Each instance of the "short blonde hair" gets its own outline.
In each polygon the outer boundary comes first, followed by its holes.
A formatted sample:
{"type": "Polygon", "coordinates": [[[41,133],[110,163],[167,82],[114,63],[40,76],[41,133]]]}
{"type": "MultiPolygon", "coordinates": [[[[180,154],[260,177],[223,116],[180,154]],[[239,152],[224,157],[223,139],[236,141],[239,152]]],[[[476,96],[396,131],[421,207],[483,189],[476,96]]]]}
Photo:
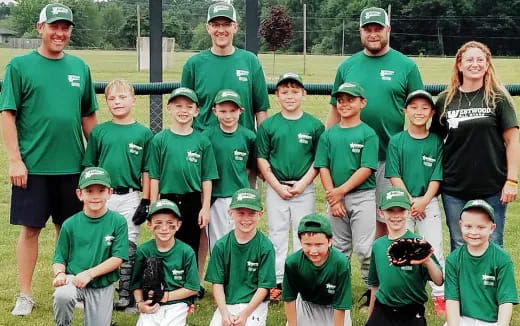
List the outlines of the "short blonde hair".
{"type": "Polygon", "coordinates": [[[112,90],[122,90],[127,91],[133,96],[135,96],[135,91],[133,87],[130,83],[123,79],[115,79],[108,83],[108,84],[105,88],[104,94],[106,98],[108,95],[112,90]]]}

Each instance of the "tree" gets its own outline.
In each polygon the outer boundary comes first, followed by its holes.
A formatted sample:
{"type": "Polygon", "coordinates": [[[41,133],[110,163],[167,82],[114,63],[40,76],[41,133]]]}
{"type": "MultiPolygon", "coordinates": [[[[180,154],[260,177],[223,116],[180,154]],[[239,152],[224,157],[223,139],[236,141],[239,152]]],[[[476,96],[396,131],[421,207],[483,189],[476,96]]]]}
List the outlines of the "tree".
{"type": "Polygon", "coordinates": [[[272,6],[267,17],[261,22],[260,31],[261,36],[263,37],[269,48],[273,53],[273,74],[274,76],[275,58],[275,52],[279,49],[289,44],[292,41],[293,25],[292,19],[288,16],[286,7],[279,5],[272,6]]]}
{"type": "Polygon", "coordinates": [[[124,40],[120,36],[121,31],[125,21],[123,9],[114,2],[110,2],[105,5],[102,5],[100,9],[100,13],[102,21],[102,26],[104,27],[103,40],[103,48],[120,48],[124,46],[124,40]]]}
{"type": "Polygon", "coordinates": [[[193,30],[193,35],[191,43],[191,49],[200,50],[206,49],[210,48],[212,44],[210,36],[208,34],[204,23],[199,23],[193,30]]]}

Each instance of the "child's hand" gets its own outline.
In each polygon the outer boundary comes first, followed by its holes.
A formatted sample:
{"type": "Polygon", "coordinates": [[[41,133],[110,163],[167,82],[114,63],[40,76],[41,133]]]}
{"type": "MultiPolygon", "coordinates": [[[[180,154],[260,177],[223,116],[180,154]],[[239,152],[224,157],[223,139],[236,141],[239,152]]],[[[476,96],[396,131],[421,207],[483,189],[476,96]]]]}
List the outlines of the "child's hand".
{"type": "Polygon", "coordinates": [[[78,288],[82,288],[86,287],[88,283],[92,280],[92,278],[89,273],[88,270],[86,270],[82,272],[77,274],[73,279],[72,281],[74,285],[78,288]]]}
{"type": "Polygon", "coordinates": [[[307,185],[300,181],[298,181],[290,188],[288,190],[293,196],[297,196],[301,194],[306,189],[307,185]]]}
{"type": "Polygon", "coordinates": [[[53,286],[56,287],[62,286],[66,284],[67,284],[67,277],[65,273],[60,271],[53,281],[53,286]]]}
{"type": "Polygon", "coordinates": [[[210,220],[210,212],[209,208],[203,207],[202,208],[199,213],[198,220],[199,227],[202,229],[208,225],[210,220]]]}
{"type": "Polygon", "coordinates": [[[280,184],[278,187],[274,188],[274,189],[282,199],[287,200],[293,197],[294,195],[288,190],[292,188],[290,187],[289,186],[280,184]]]}
{"type": "Polygon", "coordinates": [[[335,217],[342,218],[346,215],[346,209],[342,201],[341,201],[339,202],[338,202],[334,205],[330,206],[330,211],[331,215],[335,217]]]}
{"type": "Polygon", "coordinates": [[[242,311],[240,314],[236,315],[234,319],[233,326],[245,326],[248,316],[246,316],[242,311]]]}
{"type": "Polygon", "coordinates": [[[344,197],[344,194],[338,189],[340,188],[333,188],[333,189],[326,191],[326,199],[330,206],[334,206],[337,203],[342,201],[344,197]]]}
{"type": "Polygon", "coordinates": [[[152,305],[152,300],[148,300],[146,301],[141,301],[138,305],[137,307],[139,312],[148,314],[152,314],[158,311],[159,307],[159,304],[157,303],[152,305]]]}
{"type": "Polygon", "coordinates": [[[411,214],[412,218],[416,219],[417,220],[422,220],[426,217],[425,212],[426,207],[428,203],[426,201],[423,197],[417,197],[412,199],[411,214]]]}
{"type": "Polygon", "coordinates": [[[222,324],[224,326],[234,326],[234,324],[235,316],[230,314],[228,311],[226,312],[221,312],[222,324]]]}

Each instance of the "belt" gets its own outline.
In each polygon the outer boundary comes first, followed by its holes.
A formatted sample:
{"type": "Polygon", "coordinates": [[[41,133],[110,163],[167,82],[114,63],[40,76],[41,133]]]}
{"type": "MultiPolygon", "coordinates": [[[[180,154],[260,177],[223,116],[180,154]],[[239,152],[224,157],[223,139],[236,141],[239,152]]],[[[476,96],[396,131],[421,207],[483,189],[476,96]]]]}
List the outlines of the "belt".
{"type": "Polygon", "coordinates": [[[285,185],[290,187],[294,186],[297,182],[298,181],[279,181],[280,184],[285,185]]]}
{"type": "Polygon", "coordinates": [[[114,187],[113,189],[113,193],[118,195],[127,194],[136,191],[138,191],[138,189],[135,189],[127,187],[114,187]]]}

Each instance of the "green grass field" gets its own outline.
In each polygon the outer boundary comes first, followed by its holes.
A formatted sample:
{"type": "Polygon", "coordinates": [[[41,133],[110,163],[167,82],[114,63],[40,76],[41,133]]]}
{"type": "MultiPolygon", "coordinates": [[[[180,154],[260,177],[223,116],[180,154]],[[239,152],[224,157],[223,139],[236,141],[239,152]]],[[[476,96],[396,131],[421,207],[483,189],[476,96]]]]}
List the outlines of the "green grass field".
{"type": "MultiPolygon", "coordinates": [[[[0,325],[53,325],[52,308],[52,281],[51,262],[54,245],[54,229],[51,224],[43,230],[40,239],[40,255],[34,276],[33,289],[38,306],[29,317],[14,317],[10,315],[18,289],[16,276],[15,249],[19,228],[9,224],[9,200],[10,192],[7,174],[7,161],[4,147],[0,145],[0,175],[4,176],[0,181],[0,230],[3,230],[0,239],[0,319],[0,325]]],[[[148,71],[137,72],[135,52],[124,51],[70,51],[86,60],[91,67],[94,81],[107,81],[117,78],[124,78],[131,82],[148,82],[148,71]]],[[[331,83],[334,79],[336,68],[343,58],[338,56],[307,56],[304,82],[331,83]]],[[[520,203],[517,201],[508,207],[505,245],[515,261],[517,281],[520,277],[520,248],[517,236],[520,232],[520,203]]],[[[419,66],[425,83],[446,83],[450,74],[453,58],[414,58],[419,66]]],[[[303,56],[291,56],[277,55],[275,71],[273,75],[272,54],[260,54],[268,82],[274,82],[281,72],[293,71],[303,74],[303,56]]],[[[495,59],[494,63],[503,83],[520,83],[520,59],[495,59]]],[[[189,318],[189,326],[204,326],[208,324],[214,309],[214,305],[209,292],[204,300],[198,302],[195,314],[189,318]]],[[[307,96],[304,109],[324,121],[329,108],[327,96],[307,96]]],[[[174,53],[174,66],[164,72],[164,81],[179,81],[183,64],[192,53],[174,53]]],[[[148,125],[149,100],[147,96],[139,96],[134,112],[137,119],[148,125]]],[[[271,306],[267,325],[276,326],[285,324],[282,304],[271,306]]],[[[357,260],[353,257],[353,297],[355,302],[364,290],[359,276],[357,260]]],[[[112,318],[120,325],[135,325],[138,316],[115,312],[112,318]]],[[[9,59],[26,50],[0,49],[0,64],[2,72],[9,59]]],[[[366,318],[366,311],[353,308],[352,313],[353,325],[363,325],[366,318]]],[[[100,110],[98,116],[99,121],[104,121],[109,118],[104,99],[99,95],[100,110]]],[[[427,310],[428,325],[440,326],[444,323],[433,314],[430,305],[427,310]]],[[[318,183],[317,204],[318,210],[323,213],[326,209],[321,187],[318,183]]],[[[520,312],[516,307],[511,325],[520,325],[520,312]]],[[[82,312],[76,309],[74,325],[82,325],[82,312]]],[[[143,229],[140,242],[150,239],[150,233],[143,229]]],[[[272,114],[280,109],[271,95],[272,114]]],[[[516,108],[520,108],[520,97],[515,97],[516,108]]],[[[261,224],[261,229],[265,230],[265,218],[261,224]]],[[[445,238],[449,237],[445,229],[445,238]]],[[[445,249],[449,247],[446,240],[445,249]]]]}

